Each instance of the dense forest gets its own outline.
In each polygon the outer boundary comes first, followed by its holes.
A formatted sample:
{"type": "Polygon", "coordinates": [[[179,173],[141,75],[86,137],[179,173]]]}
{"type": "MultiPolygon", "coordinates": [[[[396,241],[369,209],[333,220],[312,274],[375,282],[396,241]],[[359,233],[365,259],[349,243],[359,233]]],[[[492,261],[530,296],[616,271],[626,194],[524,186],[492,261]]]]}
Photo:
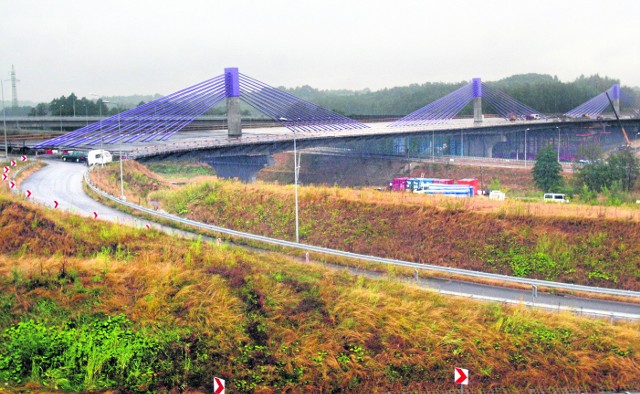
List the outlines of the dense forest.
{"type": "MultiPolygon", "coordinates": [[[[348,116],[384,116],[404,116],[444,96],[469,83],[469,81],[461,81],[456,83],[429,82],[373,91],[367,89],[358,91],[344,90],[320,90],[307,85],[294,88],[279,87],[296,96],[338,113],[348,116]]],[[[610,88],[614,83],[620,83],[617,79],[595,75],[587,77],[581,76],[572,82],[563,82],[554,76],[531,73],[511,76],[500,80],[486,83],[544,114],[562,114],[576,107],[610,88]]],[[[94,101],[84,98],[77,98],[76,94],[72,94],[53,99],[50,103],[41,103],[32,109],[30,115],[40,116],[49,115],[55,116],[112,115],[161,96],[150,96],[108,97],[94,101]]],[[[638,112],[640,108],[640,88],[621,86],[622,111],[627,113],[638,112]]],[[[222,103],[206,113],[210,115],[224,115],[227,107],[222,103]]],[[[243,103],[242,107],[243,115],[262,116],[258,111],[243,103]]],[[[459,115],[469,115],[473,112],[469,105],[459,115]]],[[[486,113],[495,113],[492,107],[482,109],[486,113]]]]}
{"type": "MultiPolygon", "coordinates": [[[[465,85],[471,81],[462,81],[458,83],[433,83],[415,84],[376,91],[317,90],[309,86],[304,86],[286,90],[298,97],[308,100],[323,107],[348,116],[359,115],[405,115],[414,111],[435,100],[440,98],[465,85]]],[[[485,82],[489,85],[504,92],[514,98],[545,114],[562,114],[576,107],[608,89],[619,80],[597,75],[587,77],[581,76],[572,82],[561,82],[557,77],[539,74],[516,75],[493,82],[485,82]]],[[[640,105],[640,89],[622,86],[621,98],[623,111],[639,110],[640,105]]],[[[472,112],[470,105],[460,114],[469,116],[472,112]]],[[[486,108],[483,112],[492,113],[492,108],[486,108]]]]}

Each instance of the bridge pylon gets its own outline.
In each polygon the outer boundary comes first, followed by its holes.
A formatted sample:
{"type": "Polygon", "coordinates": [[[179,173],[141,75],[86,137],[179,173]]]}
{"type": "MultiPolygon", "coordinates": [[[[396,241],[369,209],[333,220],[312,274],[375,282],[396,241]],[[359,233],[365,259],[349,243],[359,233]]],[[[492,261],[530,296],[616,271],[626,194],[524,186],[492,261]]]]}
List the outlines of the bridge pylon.
{"type": "Polygon", "coordinates": [[[227,112],[228,136],[236,138],[242,136],[240,104],[240,89],[238,68],[225,68],[225,84],[227,112]]]}
{"type": "Polygon", "coordinates": [[[482,83],[480,78],[473,78],[472,82],[473,100],[473,105],[474,123],[483,123],[482,102],[482,83]]]}
{"type": "Polygon", "coordinates": [[[617,114],[620,114],[620,84],[614,84],[611,88],[612,92],[612,96],[613,106],[617,114]]]}

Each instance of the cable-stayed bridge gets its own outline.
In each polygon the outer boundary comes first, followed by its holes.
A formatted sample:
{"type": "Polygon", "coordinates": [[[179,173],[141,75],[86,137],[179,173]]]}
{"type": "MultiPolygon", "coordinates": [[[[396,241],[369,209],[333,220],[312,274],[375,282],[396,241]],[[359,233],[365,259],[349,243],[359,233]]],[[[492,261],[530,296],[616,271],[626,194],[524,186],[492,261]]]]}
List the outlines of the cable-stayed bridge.
{"type": "MultiPolygon", "coordinates": [[[[140,106],[94,122],[62,135],[36,144],[33,148],[80,149],[105,149],[122,153],[130,158],[192,156],[210,157],[259,156],[292,149],[295,138],[300,148],[351,144],[365,149],[374,147],[387,149],[387,153],[410,156],[416,155],[533,158],[540,147],[550,145],[557,149],[559,159],[570,160],[575,156],[577,147],[585,141],[605,145],[618,144],[616,125],[601,117],[607,107],[609,95],[618,111],[620,106],[620,89],[617,85],[559,118],[547,116],[475,78],[472,82],[406,116],[391,122],[366,123],[337,114],[239,72],[237,68],[226,68],[223,74],[140,106]],[[227,109],[226,130],[193,130],[193,125],[202,123],[208,111],[224,103],[227,109]],[[262,114],[270,127],[250,128],[244,128],[239,103],[251,106],[262,114]],[[471,103],[473,107],[473,118],[459,119],[458,114],[471,103]],[[482,113],[483,106],[494,110],[496,116],[490,117],[482,113]]],[[[638,133],[637,119],[625,119],[626,127],[633,137],[638,133]]]]}

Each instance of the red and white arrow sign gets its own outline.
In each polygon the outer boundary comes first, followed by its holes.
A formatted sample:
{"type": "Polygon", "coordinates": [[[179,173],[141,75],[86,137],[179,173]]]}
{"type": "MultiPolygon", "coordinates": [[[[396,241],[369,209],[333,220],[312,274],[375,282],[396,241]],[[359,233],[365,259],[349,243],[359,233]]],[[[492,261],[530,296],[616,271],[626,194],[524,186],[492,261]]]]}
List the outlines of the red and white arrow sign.
{"type": "Polygon", "coordinates": [[[27,161],[27,156],[23,155],[21,157],[21,161],[27,161]]]}
{"type": "Polygon", "coordinates": [[[32,194],[33,193],[29,190],[25,190],[27,191],[25,193],[27,198],[30,198],[32,194]]]}
{"type": "Polygon", "coordinates": [[[59,204],[58,201],[54,200],[54,208],[58,208],[59,204]]]}
{"type": "Polygon", "coordinates": [[[97,219],[98,215],[97,212],[94,211],[93,213],[94,217],[94,219],[97,219]]]}
{"type": "Polygon", "coordinates": [[[15,160],[11,160],[11,166],[16,166],[17,164],[15,160]]]}
{"type": "Polygon", "coordinates": [[[14,183],[16,182],[10,181],[10,187],[11,189],[15,188],[16,184],[14,183]]]}
{"type": "Polygon", "coordinates": [[[151,228],[149,224],[146,224],[145,226],[148,231],[150,228],[151,228]]]}
{"type": "Polygon", "coordinates": [[[8,175],[5,173],[2,174],[3,178],[3,182],[4,181],[8,179],[8,175]]]}
{"type": "Polygon", "coordinates": [[[225,394],[225,380],[215,377],[214,378],[214,394],[225,394]]]}
{"type": "Polygon", "coordinates": [[[454,373],[454,380],[456,384],[464,385],[468,385],[469,384],[468,371],[467,369],[457,368],[455,368],[454,373]]]}
{"type": "Polygon", "coordinates": [[[10,169],[8,166],[5,166],[4,169],[4,173],[8,173],[10,169]]]}

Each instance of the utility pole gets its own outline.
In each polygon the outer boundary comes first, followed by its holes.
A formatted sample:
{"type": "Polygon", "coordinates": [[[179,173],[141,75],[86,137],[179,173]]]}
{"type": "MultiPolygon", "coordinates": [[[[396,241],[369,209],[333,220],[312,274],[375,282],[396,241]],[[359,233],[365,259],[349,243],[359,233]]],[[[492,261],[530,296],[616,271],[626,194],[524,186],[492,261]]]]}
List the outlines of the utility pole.
{"type": "Polygon", "coordinates": [[[12,108],[18,108],[17,84],[16,83],[20,81],[16,79],[16,75],[14,65],[12,65],[11,77],[12,87],[12,108]]]}
{"type": "Polygon", "coordinates": [[[8,148],[7,135],[6,116],[6,112],[4,98],[4,94],[3,81],[4,80],[0,79],[0,87],[2,94],[2,100],[3,120],[4,142],[5,158],[9,159],[8,158],[8,148]]]}

